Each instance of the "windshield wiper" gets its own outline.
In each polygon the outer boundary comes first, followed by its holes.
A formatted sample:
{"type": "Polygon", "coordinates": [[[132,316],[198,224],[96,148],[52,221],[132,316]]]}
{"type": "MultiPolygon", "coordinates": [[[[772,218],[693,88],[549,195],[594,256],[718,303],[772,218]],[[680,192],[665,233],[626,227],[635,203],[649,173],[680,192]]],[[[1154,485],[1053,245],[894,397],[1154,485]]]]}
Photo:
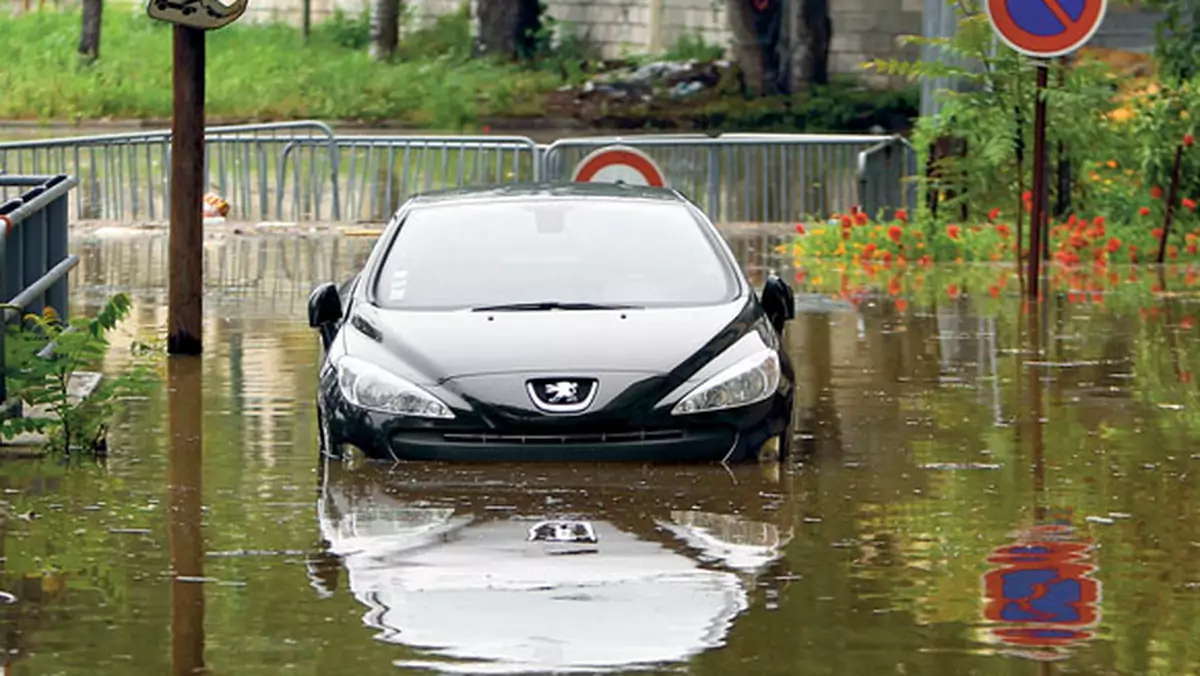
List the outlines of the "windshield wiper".
{"type": "Polygon", "coordinates": [[[579,302],[540,301],[536,302],[526,302],[483,306],[472,308],[474,312],[489,311],[538,311],[561,310],[605,310],[632,309],[639,306],[615,304],[602,304],[579,302]]]}

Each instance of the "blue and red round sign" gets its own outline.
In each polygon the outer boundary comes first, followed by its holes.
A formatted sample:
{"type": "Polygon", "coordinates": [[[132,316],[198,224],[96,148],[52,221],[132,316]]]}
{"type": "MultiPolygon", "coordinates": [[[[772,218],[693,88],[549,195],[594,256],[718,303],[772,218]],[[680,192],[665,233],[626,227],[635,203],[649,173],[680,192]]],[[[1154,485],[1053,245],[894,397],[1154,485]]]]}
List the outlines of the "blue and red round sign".
{"type": "Polygon", "coordinates": [[[1106,10],[1106,0],[987,0],[986,7],[989,19],[998,36],[1013,49],[1033,57],[1052,58],[1072,52],[1085,44],[1101,26],[1106,10]]]}

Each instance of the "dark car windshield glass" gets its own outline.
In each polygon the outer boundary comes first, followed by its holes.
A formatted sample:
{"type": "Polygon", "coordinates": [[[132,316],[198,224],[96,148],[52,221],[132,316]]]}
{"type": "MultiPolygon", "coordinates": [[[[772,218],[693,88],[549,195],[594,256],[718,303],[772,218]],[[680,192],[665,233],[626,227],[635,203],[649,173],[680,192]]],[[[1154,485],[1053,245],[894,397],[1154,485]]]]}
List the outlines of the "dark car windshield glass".
{"type": "Polygon", "coordinates": [[[690,211],[678,202],[555,199],[538,201],[511,201],[418,207],[406,218],[385,260],[376,283],[377,304],[386,308],[425,309],[459,309],[523,303],[555,302],[578,305],[678,306],[719,303],[736,297],[737,286],[732,270],[690,211]]]}

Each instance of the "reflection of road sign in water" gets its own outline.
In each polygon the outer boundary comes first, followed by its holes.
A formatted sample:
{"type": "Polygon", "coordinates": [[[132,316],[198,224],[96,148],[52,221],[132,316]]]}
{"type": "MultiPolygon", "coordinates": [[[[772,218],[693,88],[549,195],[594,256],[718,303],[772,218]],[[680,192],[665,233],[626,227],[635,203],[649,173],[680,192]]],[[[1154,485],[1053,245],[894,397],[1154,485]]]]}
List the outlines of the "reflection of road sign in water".
{"type": "Polygon", "coordinates": [[[576,182],[602,182],[613,183],[622,182],[627,184],[660,187],[666,186],[663,172],[649,156],[633,148],[622,146],[609,146],[593,152],[587,156],[577,165],[572,180],[576,182]]]}
{"type": "Polygon", "coordinates": [[[1089,547],[1084,543],[1047,539],[999,547],[987,561],[1000,565],[984,574],[983,584],[987,602],[984,612],[986,619],[997,624],[1008,625],[994,629],[991,633],[1004,642],[1020,646],[1049,648],[1065,646],[1091,638],[1091,633],[1083,630],[1095,624],[1098,618],[1099,582],[1089,576],[1097,568],[1087,562],[1089,547]]]}
{"type": "Polygon", "coordinates": [[[989,18],[997,34],[1013,49],[1034,57],[1051,58],[1068,53],[1080,47],[1088,41],[1100,26],[1106,10],[1106,0],[986,0],[986,6],[989,18]]]}

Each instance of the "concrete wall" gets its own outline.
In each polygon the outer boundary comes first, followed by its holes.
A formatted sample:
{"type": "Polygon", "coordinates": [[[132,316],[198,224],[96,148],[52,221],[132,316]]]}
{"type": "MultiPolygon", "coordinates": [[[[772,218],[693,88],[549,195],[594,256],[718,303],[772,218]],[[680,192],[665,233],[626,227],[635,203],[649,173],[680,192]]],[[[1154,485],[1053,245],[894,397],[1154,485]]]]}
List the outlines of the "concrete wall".
{"type": "MultiPolygon", "coordinates": [[[[726,0],[547,0],[548,13],[576,35],[586,36],[598,46],[605,57],[617,57],[627,54],[653,52],[669,49],[684,35],[701,36],[706,43],[729,47],[731,40],[726,18],[726,0]]],[[[835,73],[862,74],[861,63],[870,58],[916,58],[916,49],[897,47],[897,37],[902,34],[921,34],[922,0],[838,0],[831,3],[833,31],[831,50],[831,70],[835,73]]],[[[252,19],[275,19],[299,22],[299,0],[251,0],[246,17],[252,19]]],[[[367,7],[369,0],[312,0],[313,20],[320,21],[337,9],[356,14],[367,7]]],[[[419,20],[454,11],[460,6],[455,0],[408,0],[408,10],[419,20]]]]}

